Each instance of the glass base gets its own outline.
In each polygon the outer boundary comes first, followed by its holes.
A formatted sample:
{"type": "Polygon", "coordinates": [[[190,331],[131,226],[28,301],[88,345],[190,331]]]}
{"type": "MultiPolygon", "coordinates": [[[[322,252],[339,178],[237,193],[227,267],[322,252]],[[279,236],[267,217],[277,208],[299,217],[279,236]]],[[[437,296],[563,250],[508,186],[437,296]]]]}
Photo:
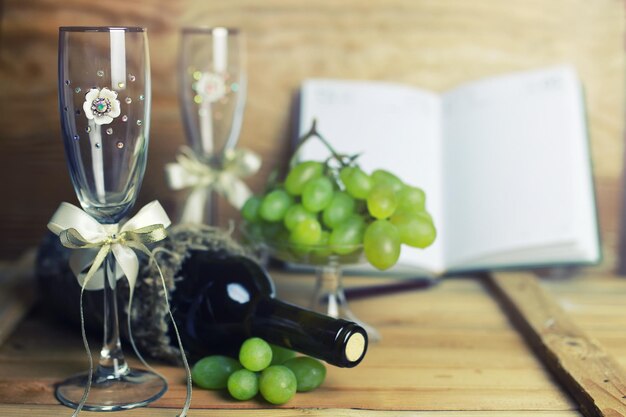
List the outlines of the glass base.
{"type": "MultiPolygon", "coordinates": [[[[155,373],[143,370],[128,370],[124,375],[113,377],[109,373],[96,371],[94,373],[90,391],[83,410],[90,411],[115,411],[135,408],[144,406],[160,398],[168,389],[167,381],[155,373]]],[[[88,373],[82,373],[71,377],[57,385],[55,395],[60,402],[69,407],[76,409],[79,405],[88,381],[88,373]]]]}
{"type": "Polygon", "coordinates": [[[378,331],[372,326],[357,318],[350,308],[346,298],[342,283],[342,275],[341,266],[330,261],[329,265],[318,267],[316,274],[317,279],[315,292],[311,302],[311,309],[315,311],[331,317],[345,319],[354,322],[364,328],[368,335],[369,342],[378,342],[383,338],[378,331]]]}

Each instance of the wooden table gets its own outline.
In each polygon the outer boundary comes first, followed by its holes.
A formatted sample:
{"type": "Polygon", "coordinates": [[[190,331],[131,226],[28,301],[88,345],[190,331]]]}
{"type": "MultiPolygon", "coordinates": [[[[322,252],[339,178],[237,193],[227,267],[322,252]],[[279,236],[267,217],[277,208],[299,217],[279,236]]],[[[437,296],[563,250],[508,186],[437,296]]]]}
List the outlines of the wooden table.
{"type": "MultiPolygon", "coordinates": [[[[371,345],[365,360],[353,370],[329,367],[327,378],[322,387],[310,393],[298,393],[286,406],[274,407],[258,400],[237,402],[220,393],[195,388],[190,416],[341,416],[532,417],[581,417],[578,405],[564,390],[532,352],[483,281],[469,278],[447,278],[439,284],[426,290],[417,290],[351,301],[352,310],[361,318],[377,327],[383,335],[382,343],[371,345]]],[[[76,332],[54,322],[42,311],[35,309],[18,327],[0,349],[0,416],[50,416],[71,415],[71,410],[58,404],[53,395],[53,383],[87,367],[81,342],[76,332]]],[[[622,366],[626,366],[626,280],[606,275],[587,274],[572,279],[542,281],[542,285],[585,332],[599,341],[622,366]]],[[[185,400],[182,369],[160,365],[160,369],[170,381],[170,388],[164,397],[149,407],[115,414],[133,416],[175,416],[185,400]]],[[[275,273],[281,294],[307,294],[314,280],[310,276],[275,273]]],[[[347,277],[347,285],[370,283],[377,280],[347,277]]],[[[625,403],[623,408],[607,414],[614,416],[624,415],[625,403]]]]}

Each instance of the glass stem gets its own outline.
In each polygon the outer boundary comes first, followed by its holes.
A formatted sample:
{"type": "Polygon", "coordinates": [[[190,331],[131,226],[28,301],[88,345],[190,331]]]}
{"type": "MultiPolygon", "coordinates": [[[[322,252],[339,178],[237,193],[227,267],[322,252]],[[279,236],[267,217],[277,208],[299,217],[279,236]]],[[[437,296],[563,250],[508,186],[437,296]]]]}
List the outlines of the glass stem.
{"type": "Polygon", "coordinates": [[[100,359],[98,368],[96,374],[96,379],[116,379],[128,373],[129,369],[124,357],[121,347],[119,327],[119,319],[117,306],[116,285],[116,266],[113,253],[109,253],[103,265],[104,269],[104,324],[103,345],[100,354],[100,359]]]}
{"type": "Polygon", "coordinates": [[[341,317],[342,310],[346,309],[347,305],[342,284],[342,271],[340,266],[336,260],[331,260],[328,264],[317,269],[317,277],[316,288],[313,303],[313,309],[323,313],[331,317],[337,318],[341,317]]]}
{"type": "Polygon", "coordinates": [[[312,301],[311,309],[334,318],[343,318],[354,322],[360,325],[367,331],[370,342],[375,342],[381,340],[381,336],[376,329],[358,319],[352,312],[348,304],[343,287],[342,278],[343,275],[341,266],[336,259],[331,258],[326,265],[317,268],[317,272],[316,287],[314,297],[312,301]]]}

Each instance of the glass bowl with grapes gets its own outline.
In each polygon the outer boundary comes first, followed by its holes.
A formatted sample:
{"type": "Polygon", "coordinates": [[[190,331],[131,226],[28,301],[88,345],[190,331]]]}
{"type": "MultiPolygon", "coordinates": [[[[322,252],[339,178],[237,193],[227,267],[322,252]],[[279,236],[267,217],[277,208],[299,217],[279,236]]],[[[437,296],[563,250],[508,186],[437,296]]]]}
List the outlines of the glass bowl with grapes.
{"type": "Polygon", "coordinates": [[[300,139],[299,147],[310,140],[319,140],[328,148],[330,156],[324,161],[297,161],[297,148],[284,181],[270,184],[264,194],[250,197],[241,208],[244,234],[248,242],[275,258],[289,263],[312,266],[316,269],[317,282],[311,305],[312,309],[336,318],[343,318],[356,322],[365,328],[371,341],[380,340],[380,334],[376,329],[355,317],[348,305],[342,285],[342,267],[366,262],[382,272],[397,264],[402,244],[423,249],[431,245],[437,236],[432,218],[425,208],[425,194],[422,189],[407,184],[389,171],[378,169],[368,174],[358,166],[358,156],[341,155],[318,133],[314,122],[310,131],[300,139]]]}

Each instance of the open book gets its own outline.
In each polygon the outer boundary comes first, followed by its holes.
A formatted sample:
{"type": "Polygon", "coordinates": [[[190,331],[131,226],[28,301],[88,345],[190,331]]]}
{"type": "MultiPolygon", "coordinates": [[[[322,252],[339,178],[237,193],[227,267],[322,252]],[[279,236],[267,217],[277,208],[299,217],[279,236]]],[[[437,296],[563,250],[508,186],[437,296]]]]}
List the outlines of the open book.
{"type": "MultiPolygon", "coordinates": [[[[398,268],[409,267],[439,273],[514,267],[597,263],[601,256],[582,88],[574,70],[565,66],[495,77],[466,84],[441,94],[404,85],[380,82],[366,82],[318,79],[305,80],[301,89],[299,131],[304,134],[316,118],[319,132],[341,153],[363,153],[357,160],[366,173],[378,168],[388,169],[408,183],[423,188],[427,196],[427,208],[433,217],[438,233],[437,241],[424,251],[403,245],[398,268]]],[[[316,141],[310,141],[301,150],[300,159],[324,160],[329,152],[316,141]]]]}

